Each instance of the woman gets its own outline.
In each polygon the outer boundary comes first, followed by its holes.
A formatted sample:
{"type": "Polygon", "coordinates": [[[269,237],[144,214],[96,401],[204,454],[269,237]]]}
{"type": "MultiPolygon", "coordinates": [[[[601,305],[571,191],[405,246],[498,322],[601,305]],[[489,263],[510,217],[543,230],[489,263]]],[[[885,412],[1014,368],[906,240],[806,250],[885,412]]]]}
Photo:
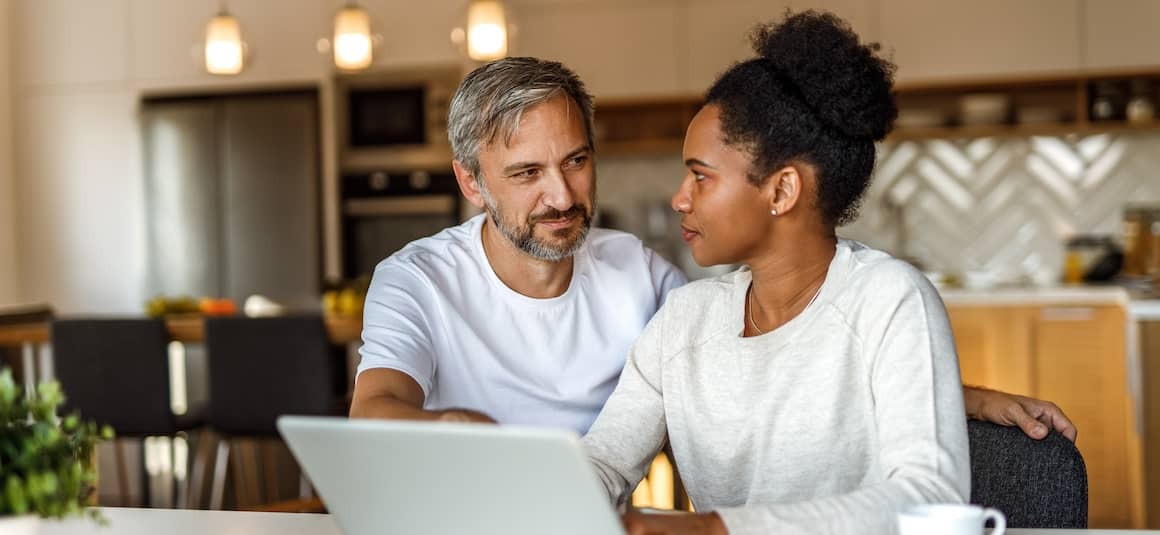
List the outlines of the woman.
{"type": "Polygon", "coordinates": [[[920,272],[887,254],[836,237],[835,227],[854,218],[874,166],[875,142],[886,136],[897,113],[891,92],[893,66],[876,55],[877,45],[863,45],[845,23],[831,14],[805,12],[756,31],[754,42],[759,57],[734,65],[709,88],[705,104],[689,126],[683,151],[688,172],[671,204],[682,216],[682,232],[698,264],[743,263],[741,271],[674,290],[634,346],[618,386],[584,440],[599,475],[614,501],[623,502],[667,439],[693,503],[702,515],[630,515],[624,520],[631,533],[891,533],[896,510],[920,502],[961,502],[969,497],[969,464],[962,392],[950,325],[938,294],[920,272]]]}

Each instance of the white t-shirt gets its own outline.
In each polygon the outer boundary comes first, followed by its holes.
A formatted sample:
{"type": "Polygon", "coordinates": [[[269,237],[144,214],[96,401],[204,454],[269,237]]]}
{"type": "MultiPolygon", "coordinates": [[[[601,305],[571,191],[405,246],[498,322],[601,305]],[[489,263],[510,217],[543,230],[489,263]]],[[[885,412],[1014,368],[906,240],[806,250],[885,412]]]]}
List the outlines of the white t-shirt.
{"type": "Polygon", "coordinates": [[[668,291],[686,283],[685,275],[629,234],[594,228],[574,258],[573,279],[564,295],[547,299],[529,298],[510,289],[497,277],[484,253],[481,234],[486,215],[481,214],[458,226],[409,244],[377,265],[366,299],[359,374],[370,368],[391,368],[410,375],[425,391],[425,410],[463,408],[481,411],[502,423],[568,428],[585,434],[616,385],[630,346],[662,303],[668,291]]]}

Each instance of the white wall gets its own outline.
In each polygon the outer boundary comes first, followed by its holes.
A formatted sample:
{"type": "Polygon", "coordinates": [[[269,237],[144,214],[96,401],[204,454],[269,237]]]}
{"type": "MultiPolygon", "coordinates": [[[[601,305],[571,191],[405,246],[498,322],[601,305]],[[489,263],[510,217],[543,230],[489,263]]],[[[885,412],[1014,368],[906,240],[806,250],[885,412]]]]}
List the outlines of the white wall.
{"type": "Polygon", "coordinates": [[[0,305],[20,301],[17,267],[16,222],[16,192],[15,187],[12,145],[14,128],[12,114],[12,99],[11,48],[9,39],[12,5],[11,0],[0,0],[0,63],[0,305]]]}
{"type": "MultiPolygon", "coordinates": [[[[219,0],[1,0],[12,31],[0,31],[0,52],[13,51],[11,67],[0,61],[0,99],[13,102],[14,118],[0,121],[0,303],[16,300],[48,302],[63,313],[138,313],[142,308],[146,259],[143,181],[137,107],[142,95],[261,89],[273,87],[320,87],[323,92],[323,116],[329,118],[330,58],[317,52],[316,41],[330,34],[333,16],[344,0],[230,0],[229,9],[241,21],[244,38],[252,52],[245,71],[237,77],[215,77],[205,73],[195,57],[207,21],[219,8],[219,0]],[[3,264],[5,256],[18,258],[21,292],[15,297],[5,294],[6,280],[15,278],[14,269],[3,264]],[[3,230],[19,237],[15,245],[3,230]],[[8,205],[20,204],[14,216],[8,205]]],[[[376,53],[375,68],[405,67],[423,63],[458,61],[458,53],[449,40],[450,30],[463,15],[466,0],[416,2],[409,0],[364,0],[384,41],[376,53]]],[[[328,257],[337,258],[337,228],[334,151],[324,146],[323,172],[324,234],[328,257]]],[[[327,263],[329,272],[337,271],[334,262],[327,263]]],[[[7,109],[0,105],[0,120],[7,109]]]]}

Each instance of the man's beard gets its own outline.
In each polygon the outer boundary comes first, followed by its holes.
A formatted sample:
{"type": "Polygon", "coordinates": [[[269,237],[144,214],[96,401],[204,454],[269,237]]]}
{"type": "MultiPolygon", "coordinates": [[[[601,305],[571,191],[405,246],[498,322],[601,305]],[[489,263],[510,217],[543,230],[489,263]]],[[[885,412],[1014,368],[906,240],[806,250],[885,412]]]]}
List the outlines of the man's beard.
{"type": "Polygon", "coordinates": [[[566,210],[562,211],[550,208],[540,213],[529,216],[527,223],[523,225],[510,222],[503,217],[499,206],[480,179],[479,184],[486,210],[502,235],[520,250],[532,257],[543,261],[556,262],[573,255],[584,243],[591,226],[592,216],[584,205],[576,204],[566,210]],[[563,243],[555,244],[538,238],[535,234],[535,226],[537,222],[545,220],[556,220],[577,217],[582,218],[578,229],[574,227],[553,231],[552,235],[565,239],[563,243]],[[565,233],[575,233],[570,239],[565,233]]]}

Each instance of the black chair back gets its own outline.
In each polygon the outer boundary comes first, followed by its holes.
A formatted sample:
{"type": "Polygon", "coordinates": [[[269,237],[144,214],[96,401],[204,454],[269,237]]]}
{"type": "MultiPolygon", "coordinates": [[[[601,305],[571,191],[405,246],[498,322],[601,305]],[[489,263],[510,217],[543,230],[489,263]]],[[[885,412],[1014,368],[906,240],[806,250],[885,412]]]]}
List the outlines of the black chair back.
{"type": "Polygon", "coordinates": [[[178,431],[178,422],[171,409],[168,337],[164,322],[158,319],[55,319],[50,326],[55,376],[61,384],[66,397],[65,410],[79,410],[83,417],[112,426],[119,436],[172,435],[178,431]]]}
{"type": "Polygon", "coordinates": [[[971,503],[1000,510],[1006,515],[1009,528],[1028,528],[1087,529],[1088,493],[1086,466],[1080,453],[1070,440],[1054,432],[1041,441],[1026,436],[1020,428],[972,420],[968,422],[972,482],[971,503]]]}
{"type": "Polygon", "coordinates": [[[336,371],[321,315],[260,318],[218,317],[206,318],[205,339],[209,371],[209,426],[223,434],[238,436],[277,436],[276,418],[284,414],[307,415],[334,415],[337,411],[334,383],[336,371]]]}

